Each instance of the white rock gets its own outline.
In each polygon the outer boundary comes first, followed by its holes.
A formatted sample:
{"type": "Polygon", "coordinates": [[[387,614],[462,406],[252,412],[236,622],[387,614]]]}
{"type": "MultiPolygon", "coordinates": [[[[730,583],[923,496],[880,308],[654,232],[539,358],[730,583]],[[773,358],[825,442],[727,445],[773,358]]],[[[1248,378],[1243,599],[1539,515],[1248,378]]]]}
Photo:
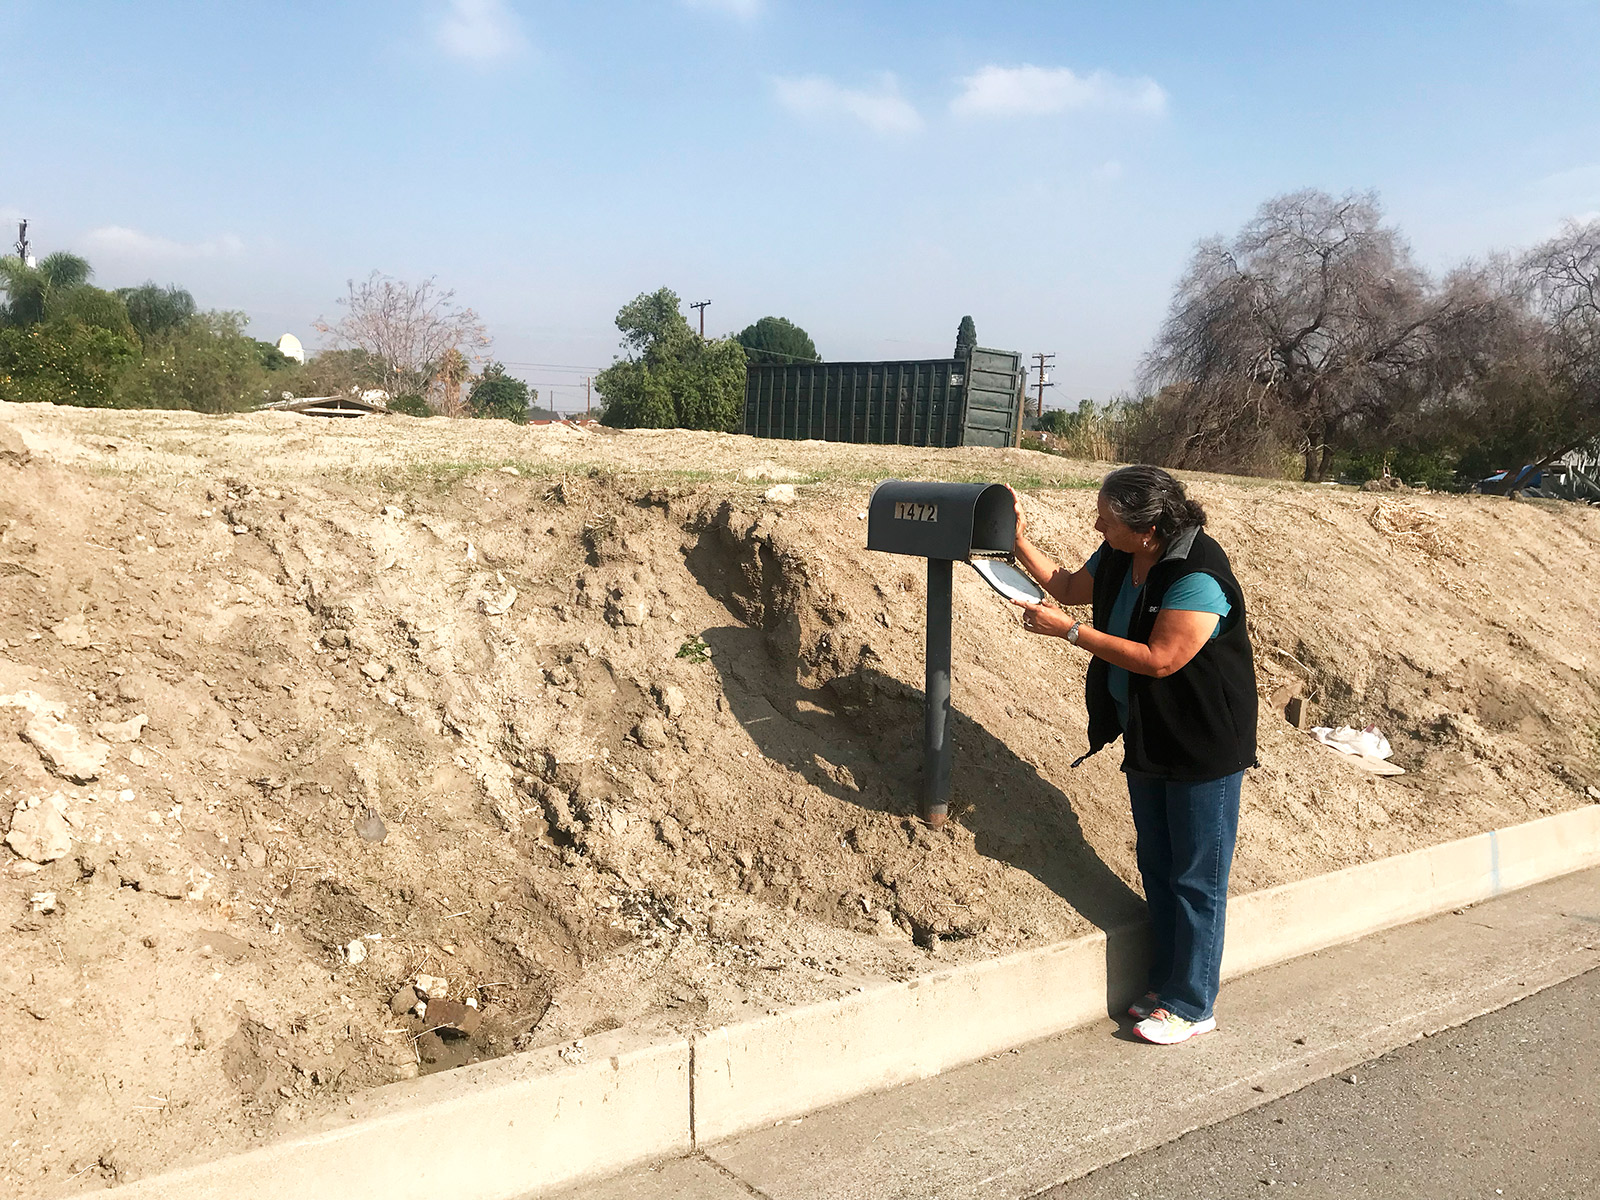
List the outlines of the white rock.
{"type": "Polygon", "coordinates": [[[374,661],[369,661],[360,668],[362,674],[374,682],[380,681],[385,678],[388,673],[388,666],[374,661]]]}
{"type": "Polygon", "coordinates": [[[142,767],[146,765],[146,758],[142,751],[135,747],[128,751],[128,760],[135,766],[142,767]]]}
{"type": "Polygon", "coordinates": [[[31,910],[37,914],[47,914],[56,911],[56,893],[52,891],[46,891],[33,894],[30,898],[31,910]]]}
{"type": "Polygon", "coordinates": [[[102,722],[94,727],[95,735],[106,741],[114,743],[132,743],[138,740],[149,721],[147,715],[139,714],[122,723],[102,722]]]}
{"type": "Polygon", "coordinates": [[[260,737],[260,730],[249,718],[239,720],[236,724],[236,732],[247,741],[253,741],[260,737]]]}
{"type": "Polygon", "coordinates": [[[0,707],[12,707],[23,708],[33,715],[49,714],[59,717],[66,715],[67,707],[64,703],[47,700],[39,694],[30,690],[23,690],[13,694],[0,695],[0,707]]]}
{"type": "Polygon", "coordinates": [[[69,648],[82,648],[90,645],[92,638],[85,617],[80,613],[72,615],[52,627],[52,632],[60,643],[69,648]]]}
{"type": "Polygon", "coordinates": [[[61,721],[52,714],[45,712],[34,716],[24,731],[24,738],[32,744],[50,769],[57,775],[78,783],[87,783],[96,779],[110,754],[109,745],[85,740],[74,726],[61,721]]]}
{"type": "Polygon", "coordinates": [[[343,948],[344,957],[351,965],[356,965],[365,961],[367,957],[367,949],[363,940],[358,938],[346,944],[343,948]]]}
{"type": "Polygon", "coordinates": [[[778,484],[768,489],[763,495],[763,500],[769,504],[786,506],[794,504],[797,498],[795,489],[792,484],[778,484]]]}
{"type": "Polygon", "coordinates": [[[381,515],[393,519],[400,519],[405,517],[405,510],[399,506],[395,505],[385,505],[381,511],[381,515]]]}
{"type": "Polygon", "coordinates": [[[71,850],[71,830],[66,818],[67,799],[58,792],[48,797],[32,797],[20,801],[14,810],[6,842],[17,855],[33,863],[47,863],[63,857],[71,850]]]}
{"type": "Polygon", "coordinates": [[[682,689],[674,685],[665,685],[659,689],[657,698],[662,711],[668,719],[675,719],[683,714],[687,707],[687,698],[682,689]]]}
{"type": "Polygon", "coordinates": [[[444,978],[436,977],[429,975],[418,975],[412,985],[417,992],[428,999],[445,999],[448,994],[448,981],[444,978]]]}
{"type": "Polygon", "coordinates": [[[480,602],[482,610],[486,615],[493,616],[503,615],[511,609],[517,598],[518,594],[516,587],[508,587],[507,591],[501,596],[485,596],[480,602]]]}

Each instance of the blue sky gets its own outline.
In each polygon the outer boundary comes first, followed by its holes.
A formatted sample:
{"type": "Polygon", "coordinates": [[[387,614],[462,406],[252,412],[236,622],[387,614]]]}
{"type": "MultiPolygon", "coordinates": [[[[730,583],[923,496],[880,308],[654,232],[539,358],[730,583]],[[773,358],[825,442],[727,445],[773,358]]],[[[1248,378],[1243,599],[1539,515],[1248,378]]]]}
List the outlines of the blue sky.
{"type": "Polygon", "coordinates": [[[1600,0],[1503,0],[1491,3],[910,3],[777,0],[625,0],[572,4],[477,0],[249,4],[0,0],[0,219],[29,216],[37,251],[68,248],[89,256],[103,285],[179,281],[206,306],[245,310],[261,338],[292,330],[310,343],[349,279],[377,269],[408,280],[434,276],[487,319],[499,356],[564,408],[581,401],[581,376],[616,353],[615,310],[637,293],[669,285],[686,300],[708,299],[707,332],[730,332],[769,312],[801,323],[828,359],[945,355],[962,314],[972,313],[984,345],[1057,354],[1052,405],[1127,389],[1197,238],[1236,230],[1266,197],[1302,187],[1375,190],[1429,269],[1547,237],[1567,218],[1600,214],[1600,0]]]}

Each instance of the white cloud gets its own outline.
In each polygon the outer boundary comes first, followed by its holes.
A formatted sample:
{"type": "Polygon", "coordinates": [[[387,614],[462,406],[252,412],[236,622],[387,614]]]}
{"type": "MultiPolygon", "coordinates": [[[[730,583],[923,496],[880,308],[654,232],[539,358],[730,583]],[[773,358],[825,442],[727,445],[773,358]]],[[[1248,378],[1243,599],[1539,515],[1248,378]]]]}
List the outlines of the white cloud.
{"type": "Polygon", "coordinates": [[[682,0],[683,4],[690,9],[722,14],[746,21],[753,20],[760,15],[766,7],[765,0],[682,0]]]}
{"type": "Polygon", "coordinates": [[[823,76],[780,78],[773,80],[778,102],[792,113],[809,118],[843,118],[855,121],[880,134],[903,134],[917,132],[924,124],[915,107],[900,94],[898,84],[893,75],[885,72],[874,89],[851,89],[823,76]]]}
{"type": "Polygon", "coordinates": [[[448,10],[435,26],[435,41],[451,57],[475,63],[486,64],[514,57],[526,48],[527,43],[518,18],[504,0],[448,0],[448,10]]]}
{"type": "Polygon", "coordinates": [[[1037,116],[1088,110],[1115,111],[1155,115],[1165,112],[1167,93],[1154,81],[1145,77],[1125,77],[1098,70],[1081,76],[1068,68],[1046,68],[1029,65],[1006,67],[990,64],[961,80],[963,90],[952,102],[950,110],[958,116],[975,117],[1037,116]]]}
{"type": "Polygon", "coordinates": [[[239,255],[244,249],[244,243],[237,236],[227,235],[199,242],[183,243],[122,226],[106,226],[89,231],[83,238],[87,250],[124,260],[163,261],[230,258],[239,255]]]}

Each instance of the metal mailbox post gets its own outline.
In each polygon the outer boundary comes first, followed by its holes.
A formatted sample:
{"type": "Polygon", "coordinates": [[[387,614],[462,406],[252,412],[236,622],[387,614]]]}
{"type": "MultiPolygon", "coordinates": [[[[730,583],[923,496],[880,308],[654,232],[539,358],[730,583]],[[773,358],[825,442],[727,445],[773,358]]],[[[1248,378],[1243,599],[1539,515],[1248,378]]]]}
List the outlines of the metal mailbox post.
{"type": "Polygon", "coordinates": [[[1004,556],[1015,552],[1015,508],[1010,490],[1001,485],[886,480],[876,486],[869,501],[867,549],[927,558],[927,586],[924,776],[921,809],[923,819],[934,828],[943,825],[947,819],[952,757],[948,729],[951,687],[951,646],[953,561],[970,559],[974,554],[1004,556]]]}

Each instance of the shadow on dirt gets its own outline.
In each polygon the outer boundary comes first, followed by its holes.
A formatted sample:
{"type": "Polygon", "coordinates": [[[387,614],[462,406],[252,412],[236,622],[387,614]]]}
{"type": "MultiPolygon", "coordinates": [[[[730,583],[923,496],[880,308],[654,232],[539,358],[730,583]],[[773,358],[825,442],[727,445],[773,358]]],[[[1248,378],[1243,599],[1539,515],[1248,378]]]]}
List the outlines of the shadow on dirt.
{"type": "MultiPolygon", "coordinates": [[[[795,666],[774,661],[773,641],[760,629],[728,625],[703,632],[731,710],[767,758],[786,764],[828,795],[868,810],[906,816],[916,814],[922,774],[923,692],[867,666],[812,689],[795,680],[795,666]]],[[[974,835],[977,852],[1032,874],[1107,935],[1107,1012],[1115,1016],[1143,989],[1146,954],[1143,900],[1088,846],[1069,798],[987,729],[953,707],[950,726],[955,748],[951,811],[974,835]]]]}

